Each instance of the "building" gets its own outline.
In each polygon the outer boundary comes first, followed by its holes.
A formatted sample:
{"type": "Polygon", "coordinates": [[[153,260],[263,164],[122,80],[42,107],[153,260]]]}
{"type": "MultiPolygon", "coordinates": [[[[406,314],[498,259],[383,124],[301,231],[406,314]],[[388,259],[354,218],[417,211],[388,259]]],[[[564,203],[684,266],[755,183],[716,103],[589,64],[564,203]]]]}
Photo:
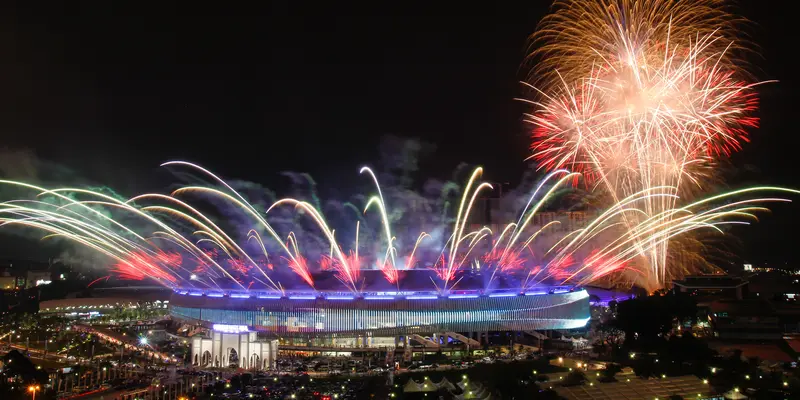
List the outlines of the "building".
{"type": "Polygon", "coordinates": [[[673,289],[680,292],[693,294],[699,297],[698,302],[702,301],[703,298],[724,299],[733,299],[740,300],[748,296],[748,291],[747,289],[748,281],[740,277],[719,274],[721,275],[710,275],[688,276],[683,280],[679,280],[673,281],[673,289]]]}
{"type": "MultiPolygon", "coordinates": [[[[91,291],[91,297],[75,297],[75,293],[66,298],[40,301],[38,310],[39,314],[56,316],[76,320],[93,320],[101,317],[107,322],[119,323],[118,319],[126,321],[131,320],[139,321],[151,319],[159,319],[168,313],[169,300],[171,291],[162,287],[143,286],[141,287],[124,287],[98,288],[91,291]]],[[[140,324],[141,327],[147,324],[140,324]]]]}
{"type": "Polygon", "coordinates": [[[713,327],[715,336],[726,339],[780,340],[783,335],[800,332],[800,305],[796,302],[800,294],[800,282],[795,276],[783,271],[766,271],[751,273],[745,277],[726,275],[713,275],[691,276],[681,281],[673,281],[673,290],[691,295],[696,297],[700,317],[709,321],[713,327]]]}
{"type": "Polygon", "coordinates": [[[21,260],[4,260],[0,262],[0,289],[5,290],[12,290],[28,288],[43,284],[51,280],[51,273],[49,270],[50,265],[45,263],[21,260]]]}
{"type": "Polygon", "coordinates": [[[589,318],[588,294],[585,290],[565,291],[561,293],[494,293],[489,295],[457,294],[441,297],[432,294],[376,295],[360,298],[337,295],[258,296],[253,294],[186,292],[176,293],[171,299],[171,313],[173,317],[206,324],[246,325],[252,327],[257,331],[283,335],[336,337],[348,334],[379,336],[403,335],[410,333],[509,331],[572,329],[584,326],[589,318]]]}
{"type": "Polygon", "coordinates": [[[278,347],[278,340],[259,340],[257,333],[252,331],[246,326],[215,324],[212,329],[211,337],[196,336],[192,338],[191,351],[192,365],[203,367],[211,366],[216,367],[223,367],[228,366],[249,369],[274,369],[278,347]]]}
{"type": "Polygon", "coordinates": [[[751,297],[754,297],[777,301],[790,301],[794,302],[800,295],[800,277],[785,271],[758,272],[748,277],[748,291],[751,297]]]}
{"type": "Polygon", "coordinates": [[[707,307],[712,326],[716,337],[723,339],[781,340],[783,328],[775,309],[768,301],[760,299],[748,299],[746,300],[719,300],[711,302],[707,307]]]}
{"type": "Polygon", "coordinates": [[[98,298],[76,298],[42,301],[39,305],[39,313],[46,315],[53,315],[66,318],[77,319],[92,319],[107,316],[113,317],[115,314],[119,314],[119,310],[134,310],[139,309],[151,311],[154,310],[161,310],[163,316],[167,311],[169,301],[139,299],[128,297],[100,297],[98,298]]]}
{"type": "Polygon", "coordinates": [[[400,350],[407,361],[411,359],[413,342],[432,352],[454,342],[474,349],[488,342],[490,332],[532,332],[538,330],[564,330],[584,327],[589,319],[589,296],[586,291],[561,288],[551,291],[540,289],[526,293],[512,292],[495,292],[488,295],[464,291],[444,296],[428,292],[374,293],[358,297],[349,294],[320,292],[288,295],[190,290],[177,291],[170,300],[170,314],[174,319],[205,328],[208,334],[193,337],[193,360],[197,357],[197,365],[220,362],[222,367],[243,364],[238,359],[234,362],[228,349],[238,349],[235,354],[258,354],[259,361],[245,360],[246,365],[263,367],[272,355],[272,340],[280,338],[297,350],[343,352],[361,349],[381,349],[389,354],[400,350]],[[261,353],[250,353],[253,348],[260,349],[261,353]],[[210,358],[203,356],[207,350],[210,358]]]}

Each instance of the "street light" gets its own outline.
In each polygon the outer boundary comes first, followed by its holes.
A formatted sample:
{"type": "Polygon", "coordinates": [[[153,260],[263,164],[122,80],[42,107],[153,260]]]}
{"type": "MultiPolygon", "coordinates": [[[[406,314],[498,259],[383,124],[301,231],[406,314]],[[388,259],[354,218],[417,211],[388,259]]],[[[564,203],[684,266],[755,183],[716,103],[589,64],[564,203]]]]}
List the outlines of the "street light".
{"type": "Polygon", "coordinates": [[[41,389],[39,385],[32,385],[28,387],[28,391],[32,394],[32,400],[35,400],[35,395],[37,390],[38,391],[41,389]]]}

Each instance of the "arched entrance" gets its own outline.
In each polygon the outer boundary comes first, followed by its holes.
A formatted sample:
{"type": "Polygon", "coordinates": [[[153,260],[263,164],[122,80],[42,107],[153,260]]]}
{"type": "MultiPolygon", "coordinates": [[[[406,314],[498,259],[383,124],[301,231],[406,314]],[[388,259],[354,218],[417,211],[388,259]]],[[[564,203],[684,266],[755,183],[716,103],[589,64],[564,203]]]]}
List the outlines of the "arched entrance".
{"type": "Polygon", "coordinates": [[[201,359],[199,366],[200,365],[204,367],[209,365],[211,363],[212,357],[210,351],[206,351],[202,354],[201,359]]]}
{"type": "Polygon", "coordinates": [[[260,364],[260,358],[256,353],[252,354],[250,358],[250,362],[247,364],[253,368],[258,368],[260,364]]]}
{"type": "Polygon", "coordinates": [[[234,348],[229,348],[227,353],[227,357],[228,365],[226,366],[233,367],[238,367],[239,365],[239,356],[237,352],[234,348]]]}

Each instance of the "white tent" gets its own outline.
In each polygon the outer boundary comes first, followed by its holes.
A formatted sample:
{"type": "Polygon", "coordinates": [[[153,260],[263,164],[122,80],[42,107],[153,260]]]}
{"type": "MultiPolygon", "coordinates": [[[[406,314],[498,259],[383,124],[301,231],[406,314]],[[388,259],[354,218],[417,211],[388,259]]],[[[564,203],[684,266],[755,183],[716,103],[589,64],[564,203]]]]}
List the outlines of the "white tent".
{"type": "Polygon", "coordinates": [[[422,386],[418,383],[413,380],[414,379],[409,379],[407,383],[403,386],[403,391],[407,393],[412,392],[422,392],[422,386]]]}
{"type": "Polygon", "coordinates": [[[445,388],[449,391],[453,391],[456,390],[456,386],[451,383],[447,378],[443,378],[440,382],[435,385],[440,388],[445,388]]]}
{"type": "Polygon", "coordinates": [[[724,398],[733,400],[748,399],[748,396],[747,396],[740,392],[732,389],[724,394],[724,398]]]}
{"type": "Polygon", "coordinates": [[[491,399],[491,393],[481,386],[476,384],[475,387],[469,387],[464,390],[462,394],[455,396],[456,399],[461,400],[471,399],[480,400],[486,400],[491,399]]]}
{"type": "Polygon", "coordinates": [[[425,392],[434,392],[438,390],[438,385],[431,381],[429,377],[425,377],[422,383],[418,383],[419,387],[420,387],[420,391],[425,392]]]}

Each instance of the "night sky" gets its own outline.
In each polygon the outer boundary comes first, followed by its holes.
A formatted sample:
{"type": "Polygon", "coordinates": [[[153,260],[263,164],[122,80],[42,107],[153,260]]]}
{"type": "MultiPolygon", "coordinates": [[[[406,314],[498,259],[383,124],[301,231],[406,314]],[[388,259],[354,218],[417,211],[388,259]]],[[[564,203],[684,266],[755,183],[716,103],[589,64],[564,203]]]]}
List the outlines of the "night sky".
{"type": "MultiPolygon", "coordinates": [[[[194,160],[227,177],[251,180],[270,186],[286,170],[309,172],[323,185],[328,181],[340,186],[358,178],[357,167],[378,161],[376,151],[383,135],[417,138],[438,145],[434,159],[425,164],[433,177],[447,177],[460,161],[486,166],[488,180],[517,182],[528,165],[528,133],[520,118],[526,107],[513,98],[524,94],[520,83],[527,38],[548,8],[546,1],[529,1],[518,4],[461,3],[439,6],[392,3],[354,7],[337,1],[303,6],[297,3],[253,9],[192,9],[157,3],[123,4],[119,2],[42,7],[32,3],[0,8],[0,130],[7,153],[26,149],[40,159],[71,168],[77,176],[114,187],[127,194],[160,189],[158,164],[171,159],[194,160]]],[[[754,22],[749,34],[760,48],[750,61],[759,80],[780,80],[760,88],[762,127],[752,133],[753,142],[733,158],[727,183],[731,188],[759,182],[800,187],[796,166],[796,63],[791,60],[798,40],[789,2],[744,2],[739,12],[754,22]]],[[[763,223],[741,233],[741,254],[750,260],[795,261],[793,231],[800,220],[800,204],[776,207],[763,223]]]]}

